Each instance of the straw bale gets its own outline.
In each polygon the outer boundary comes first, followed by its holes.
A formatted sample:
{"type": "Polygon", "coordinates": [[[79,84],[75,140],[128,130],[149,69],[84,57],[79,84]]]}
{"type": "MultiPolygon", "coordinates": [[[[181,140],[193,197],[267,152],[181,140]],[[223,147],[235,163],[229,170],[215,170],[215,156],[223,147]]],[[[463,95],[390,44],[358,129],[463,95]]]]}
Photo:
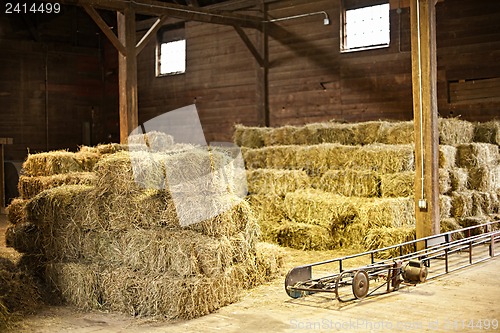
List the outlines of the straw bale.
{"type": "Polygon", "coordinates": [[[235,125],[234,140],[235,144],[241,147],[255,148],[259,148],[264,146],[264,141],[263,137],[265,133],[269,132],[271,129],[264,127],[247,127],[240,124],[235,125]]]}
{"type": "Polygon", "coordinates": [[[457,148],[453,146],[447,145],[442,145],[444,144],[440,145],[439,146],[439,168],[448,169],[454,168],[456,163],[456,160],[457,148]]]}
{"type": "Polygon", "coordinates": [[[282,248],[276,245],[264,242],[256,242],[256,255],[257,275],[262,278],[262,282],[270,281],[272,279],[280,275],[282,271],[284,264],[284,252],[282,248]]]}
{"type": "Polygon", "coordinates": [[[386,174],[380,175],[380,181],[381,197],[408,197],[414,195],[415,183],[415,172],[411,171],[405,171],[407,172],[402,172],[386,174]]]}
{"type": "Polygon", "coordinates": [[[317,188],[327,192],[330,192],[346,196],[369,197],[379,196],[380,188],[380,180],[377,172],[366,170],[355,170],[348,169],[344,170],[327,170],[317,185],[317,188]]]}
{"type": "Polygon", "coordinates": [[[414,126],[413,121],[407,121],[403,122],[382,122],[379,130],[377,142],[385,144],[394,145],[406,145],[414,143],[414,126]]]}
{"type": "Polygon", "coordinates": [[[272,128],[269,130],[262,133],[262,138],[264,142],[264,146],[283,145],[292,145],[297,144],[295,134],[299,129],[300,127],[287,125],[282,127],[272,128]]]}
{"type": "Polygon", "coordinates": [[[63,185],[42,192],[29,201],[26,207],[27,217],[28,221],[44,229],[52,229],[67,225],[71,221],[77,222],[90,228],[96,221],[92,221],[92,212],[98,208],[92,204],[98,200],[93,194],[94,187],[85,185],[63,185]],[[77,216],[89,216],[90,220],[82,218],[78,220],[77,216]]]}
{"type": "MultiPolygon", "coordinates": [[[[394,227],[380,226],[381,227],[370,228],[367,232],[364,238],[363,243],[366,250],[374,250],[410,241],[415,240],[415,226],[394,227]]],[[[400,255],[400,248],[395,248],[393,249],[378,253],[378,258],[388,258],[398,256],[400,255]]],[[[412,245],[406,245],[403,249],[403,254],[412,253],[414,250],[412,245]]]]}
{"type": "Polygon", "coordinates": [[[380,129],[384,123],[380,121],[370,121],[368,122],[364,122],[352,124],[352,129],[354,133],[354,137],[353,144],[362,145],[378,143],[380,129]]]}
{"type": "Polygon", "coordinates": [[[100,288],[99,273],[99,268],[97,264],[64,263],[50,262],[46,264],[46,279],[51,286],[60,293],[64,302],[85,310],[98,309],[102,309],[102,296],[100,288]]]}
{"type": "MultiPolygon", "coordinates": [[[[474,217],[465,217],[457,219],[459,223],[463,228],[475,226],[485,223],[490,222],[489,218],[485,216],[478,216],[474,217]]],[[[470,231],[470,236],[472,236],[480,234],[486,232],[485,227],[481,227],[477,228],[474,228],[467,232],[468,234],[470,231]]]]}
{"type": "Polygon", "coordinates": [[[351,124],[330,122],[328,123],[316,123],[305,125],[309,132],[309,137],[307,143],[312,144],[331,143],[335,143],[343,145],[352,145],[354,142],[354,138],[355,134],[352,128],[351,124]]]}
{"type": "Polygon", "coordinates": [[[304,250],[325,250],[334,248],[334,243],[332,238],[331,231],[327,228],[323,226],[306,223],[302,223],[287,221],[283,221],[277,228],[275,242],[282,246],[304,250]]]}
{"type": "Polygon", "coordinates": [[[92,147],[84,146],[80,147],[80,151],[83,152],[89,151],[90,152],[96,153],[99,155],[106,155],[128,150],[128,145],[126,144],[113,143],[109,143],[107,144],[100,144],[94,147],[92,147]]]}
{"type": "Polygon", "coordinates": [[[438,123],[439,131],[439,140],[440,144],[451,145],[470,143],[473,141],[474,135],[474,125],[473,123],[456,118],[440,118],[438,123]]]}
{"type": "Polygon", "coordinates": [[[34,154],[29,154],[23,165],[24,174],[28,176],[48,176],[56,174],[72,172],[80,172],[85,171],[76,154],[68,151],[52,151],[50,152],[34,154]]]}
{"type": "Polygon", "coordinates": [[[485,192],[494,191],[500,187],[500,166],[480,166],[470,168],[468,172],[468,184],[470,189],[481,191],[485,192]]]}
{"type": "Polygon", "coordinates": [[[346,224],[352,222],[357,215],[357,202],[359,199],[342,196],[318,190],[301,190],[291,193],[287,193],[284,203],[285,209],[288,217],[293,221],[301,223],[312,224],[318,225],[328,229],[337,224],[346,224]]]}
{"type": "Polygon", "coordinates": [[[29,200],[25,200],[20,198],[14,198],[11,202],[7,208],[7,215],[8,219],[12,224],[16,224],[26,222],[26,213],[25,208],[29,200]]]}
{"type": "Polygon", "coordinates": [[[439,198],[440,214],[440,218],[443,219],[450,218],[451,214],[452,206],[452,199],[450,196],[446,195],[440,195],[439,198]]]}
{"type": "Polygon", "coordinates": [[[473,205],[472,191],[463,191],[459,192],[455,191],[451,193],[452,203],[451,216],[456,218],[460,218],[472,215],[473,205]]]}
{"type": "Polygon", "coordinates": [[[266,241],[274,241],[276,238],[276,226],[285,218],[286,214],[284,206],[284,199],[276,194],[255,194],[247,196],[247,201],[248,201],[257,221],[261,231],[261,240],[266,241]]]}
{"type": "Polygon", "coordinates": [[[17,251],[21,253],[34,254],[41,254],[41,237],[40,230],[34,225],[30,223],[20,223],[8,227],[5,234],[5,242],[7,247],[12,247],[17,251]]]}
{"type": "Polygon", "coordinates": [[[242,155],[247,169],[253,169],[266,168],[267,155],[269,152],[269,150],[264,148],[254,148],[256,149],[242,147],[242,155]]]}
{"type": "Polygon", "coordinates": [[[473,216],[477,216],[488,215],[494,213],[494,207],[491,194],[488,192],[472,191],[472,199],[473,203],[472,214],[473,216]]]}
{"type": "Polygon", "coordinates": [[[490,143],[500,145],[500,120],[492,120],[492,121],[481,123],[475,123],[474,140],[475,142],[479,142],[490,143]]]}
{"type": "Polygon", "coordinates": [[[274,146],[262,148],[266,151],[266,167],[273,169],[296,169],[302,167],[298,165],[297,154],[301,148],[301,146],[295,145],[291,145],[287,146],[274,146]]]}
{"type": "Polygon", "coordinates": [[[373,145],[367,145],[355,150],[349,157],[349,161],[344,165],[346,168],[361,169],[366,169],[380,172],[381,174],[408,171],[414,170],[414,156],[413,147],[410,145],[395,145],[375,144],[373,145]]]}
{"type": "Polygon", "coordinates": [[[160,159],[162,155],[139,151],[133,152],[122,152],[108,155],[100,160],[95,167],[96,179],[96,187],[103,193],[111,193],[124,196],[138,192],[144,189],[160,189],[165,188],[165,173],[163,165],[160,159]]]}
{"type": "Polygon", "coordinates": [[[438,172],[439,182],[439,193],[443,194],[447,194],[452,190],[450,174],[448,170],[439,168],[438,172]]]}
{"type": "Polygon", "coordinates": [[[198,276],[185,278],[177,278],[168,274],[156,275],[147,275],[124,268],[104,271],[101,275],[102,281],[103,300],[106,308],[136,316],[159,316],[171,319],[192,319],[212,312],[239,299],[241,290],[246,280],[245,266],[236,265],[231,267],[226,271],[213,277],[198,276]]]}
{"type": "Polygon", "coordinates": [[[75,185],[79,184],[84,185],[92,185],[95,179],[95,175],[91,172],[70,172],[68,173],[49,176],[36,176],[30,177],[22,175],[19,179],[18,188],[21,198],[26,199],[32,198],[44,190],[63,185],[75,185]]]}
{"type": "MultiPolygon", "coordinates": [[[[440,232],[443,233],[456,230],[463,228],[462,227],[459,223],[456,218],[441,218],[440,223],[440,232]]],[[[455,234],[455,235],[454,241],[456,239],[460,239],[464,237],[464,236],[463,232],[455,234]]]]}
{"type": "Polygon", "coordinates": [[[15,264],[9,259],[0,256],[0,328],[6,327],[15,319],[19,318],[19,316],[31,313],[35,310],[40,303],[40,297],[37,291],[34,281],[30,275],[26,274],[17,268],[15,264]]]}
{"type": "Polygon", "coordinates": [[[469,144],[463,144],[457,145],[457,154],[456,161],[458,167],[470,169],[474,167],[482,167],[493,166],[497,165],[500,158],[498,146],[496,145],[484,143],[471,143],[469,144]]]}
{"type": "Polygon", "coordinates": [[[150,131],[144,134],[145,142],[149,149],[154,152],[164,151],[168,151],[173,144],[174,146],[174,136],[161,132],[157,131],[150,131]]]}
{"type": "Polygon", "coordinates": [[[453,191],[455,191],[460,192],[466,190],[468,186],[468,173],[467,169],[463,168],[453,168],[449,170],[451,189],[453,191]]]}
{"type": "Polygon", "coordinates": [[[398,227],[411,225],[415,225],[415,207],[413,198],[409,197],[404,198],[377,198],[367,199],[363,202],[357,204],[358,215],[357,219],[364,222],[369,227],[375,226],[398,227]]]}
{"type": "Polygon", "coordinates": [[[275,193],[278,195],[283,196],[287,193],[296,191],[298,189],[302,189],[310,187],[310,180],[305,171],[299,170],[288,170],[266,169],[258,169],[256,170],[251,170],[247,171],[248,192],[252,194],[261,193],[275,193]]]}

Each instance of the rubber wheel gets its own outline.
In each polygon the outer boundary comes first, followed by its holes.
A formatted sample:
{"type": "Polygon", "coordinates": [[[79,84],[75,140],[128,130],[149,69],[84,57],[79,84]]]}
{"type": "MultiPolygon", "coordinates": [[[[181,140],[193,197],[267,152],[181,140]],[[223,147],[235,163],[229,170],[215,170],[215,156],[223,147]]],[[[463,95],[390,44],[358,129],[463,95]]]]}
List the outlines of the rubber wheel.
{"type": "Polygon", "coordinates": [[[358,270],[354,275],[352,285],[352,291],[354,296],[358,299],[362,299],[368,294],[369,288],[369,277],[367,272],[363,270],[358,270]]]}

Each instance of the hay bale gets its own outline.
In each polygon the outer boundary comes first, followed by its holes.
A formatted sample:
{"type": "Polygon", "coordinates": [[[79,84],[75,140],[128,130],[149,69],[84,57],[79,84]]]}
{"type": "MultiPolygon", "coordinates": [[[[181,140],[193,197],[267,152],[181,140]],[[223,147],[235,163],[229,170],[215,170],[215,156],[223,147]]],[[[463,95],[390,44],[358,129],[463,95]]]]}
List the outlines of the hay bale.
{"type": "Polygon", "coordinates": [[[287,215],[291,220],[300,223],[313,224],[321,226],[327,229],[331,229],[332,225],[341,224],[346,224],[352,222],[357,215],[357,209],[356,204],[359,199],[356,199],[325,192],[318,190],[310,190],[300,191],[289,193],[285,196],[284,204],[287,215]]]}
{"type": "Polygon", "coordinates": [[[458,119],[459,118],[440,118],[438,122],[439,134],[439,140],[440,144],[449,145],[463,144],[472,142],[474,137],[474,124],[470,122],[458,119]]]}
{"type": "Polygon", "coordinates": [[[455,167],[456,162],[457,148],[453,146],[447,145],[439,145],[439,168],[446,169],[450,169],[455,167]]]}
{"type": "Polygon", "coordinates": [[[351,124],[338,123],[332,122],[327,123],[315,123],[306,125],[308,132],[308,138],[306,143],[310,144],[333,143],[344,145],[350,145],[354,144],[354,132],[351,124]]]}
{"type": "Polygon", "coordinates": [[[367,122],[363,122],[352,124],[352,130],[354,134],[353,144],[360,145],[364,145],[377,143],[379,139],[380,128],[383,126],[383,122],[379,121],[371,121],[367,122]]]}
{"type": "Polygon", "coordinates": [[[284,264],[284,252],[282,248],[276,245],[264,242],[257,242],[256,245],[256,261],[257,277],[261,279],[260,283],[266,282],[272,280],[272,279],[281,275],[284,264]]]}
{"type": "Polygon", "coordinates": [[[63,185],[75,185],[79,184],[84,185],[92,185],[95,179],[93,172],[70,172],[68,173],[49,176],[34,176],[30,177],[26,176],[22,176],[19,178],[18,189],[22,199],[30,199],[45,190],[63,185]]]}
{"type": "MultiPolygon", "coordinates": [[[[462,228],[457,219],[453,218],[441,218],[440,223],[440,231],[441,233],[445,233],[451,231],[457,230],[462,228]]],[[[452,240],[460,239],[464,237],[464,236],[463,232],[454,234],[455,236],[452,240]]]]}
{"type": "Polygon", "coordinates": [[[439,193],[442,194],[448,194],[451,190],[452,189],[451,182],[450,174],[448,170],[439,168],[438,172],[439,180],[439,193]]]}
{"type": "Polygon", "coordinates": [[[326,192],[330,192],[345,196],[370,197],[379,196],[380,190],[380,181],[378,173],[369,170],[365,171],[361,170],[352,170],[349,169],[345,170],[327,170],[316,186],[317,188],[326,192]]]}
{"type": "Polygon", "coordinates": [[[113,143],[110,143],[106,144],[100,144],[94,147],[84,146],[80,147],[80,152],[90,152],[95,153],[102,157],[102,155],[114,154],[115,153],[128,150],[128,145],[126,144],[113,143]]]}
{"type": "MultiPolygon", "coordinates": [[[[363,240],[363,245],[366,250],[374,250],[410,241],[415,240],[416,231],[414,226],[393,227],[381,226],[380,227],[370,228],[367,232],[363,240]]],[[[401,254],[399,247],[381,252],[379,252],[377,258],[385,259],[413,252],[415,250],[413,245],[407,245],[403,247],[401,254]]]]}
{"type": "Polygon", "coordinates": [[[8,219],[12,224],[16,224],[26,222],[26,213],[25,208],[28,202],[28,200],[26,200],[18,198],[14,198],[11,202],[7,208],[7,215],[8,219]]]}
{"type": "Polygon", "coordinates": [[[382,174],[409,171],[414,171],[414,153],[412,145],[394,145],[376,144],[374,145],[369,145],[358,148],[351,154],[349,156],[348,162],[343,166],[347,168],[371,170],[376,171],[382,174]]]}
{"type": "Polygon", "coordinates": [[[488,192],[472,191],[472,196],[473,206],[471,215],[476,216],[480,216],[492,214],[494,213],[494,207],[491,194],[488,192]]]}
{"type": "Polygon", "coordinates": [[[414,199],[410,197],[404,198],[376,198],[368,199],[363,202],[356,205],[358,213],[357,220],[362,222],[369,228],[377,226],[396,227],[410,226],[415,225],[415,208],[414,199]]]}
{"type": "Polygon", "coordinates": [[[240,147],[257,148],[264,147],[264,141],[263,137],[266,133],[270,131],[271,129],[264,127],[249,127],[237,124],[235,125],[234,138],[234,143],[240,147]]]}
{"type": "Polygon", "coordinates": [[[255,194],[247,197],[247,199],[258,223],[261,233],[261,240],[271,242],[275,240],[275,234],[277,225],[286,217],[286,214],[284,206],[284,199],[276,194],[255,194]]]}
{"type": "Polygon", "coordinates": [[[5,242],[7,247],[12,247],[17,251],[21,253],[32,254],[42,254],[41,237],[40,230],[34,225],[30,223],[19,223],[8,227],[5,234],[5,242]]]}
{"type": "MultiPolygon", "coordinates": [[[[463,228],[477,226],[491,221],[490,220],[489,218],[485,216],[480,216],[478,217],[465,217],[457,219],[459,223],[463,228]]],[[[465,232],[471,236],[478,235],[487,231],[485,227],[478,227],[465,232]]]]}
{"type": "Polygon", "coordinates": [[[282,127],[272,128],[262,133],[262,138],[264,142],[264,146],[285,145],[290,145],[301,144],[297,143],[296,132],[299,131],[300,127],[287,125],[282,127]]]}
{"type": "Polygon", "coordinates": [[[414,126],[413,121],[406,121],[404,122],[382,122],[379,129],[377,142],[390,145],[409,145],[414,143],[414,126]]]}
{"type": "Polygon", "coordinates": [[[441,219],[445,219],[450,218],[451,214],[452,206],[452,199],[450,196],[446,195],[440,195],[439,197],[440,217],[441,219]]]}
{"type": "Polygon", "coordinates": [[[53,288],[59,292],[64,302],[84,310],[99,309],[103,308],[102,300],[102,296],[100,288],[99,273],[99,268],[96,264],[62,263],[52,262],[46,264],[46,270],[45,275],[48,282],[53,288]]]}
{"type": "Polygon", "coordinates": [[[380,176],[380,181],[381,197],[408,197],[414,195],[415,183],[415,172],[411,171],[405,171],[407,172],[402,172],[386,174],[380,176]]]}
{"type": "Polygon", "coordinates": [[[335,245],[332,238],[331,231],[327,228],[323,226],[306,223],[284,221],[277,227],[276,234],[276,239],[273,241],[282,246],[287,247],[304,250],[325,250],[334,248],[335,245]]]}
{"type": "Polygon", "coordinates": [[[490,143],[493,144],[500,145],[500,120],[492,120],[492,121],[481,123],[475,123],[474,140],[476,142],[490,143]]]}
{"type": "Polygon", "coordinates": [[[147,275],[124,268],[103,271],[101,275],[103,302],[108,309],[129,314],[135,316],[159,316],[171,319],[191,319],[208,314],[239,299],[241,289],[247,277],[245,267],[236,265],[224,272],[213,277],[198,276],[186,278],[176,278],[167,274],[157,275],[147,275]]]}
{"type": "Polygon", "coordinates": [[[83,172],[84,170],[75,153],[64,151],[52,151],[52,152],[33,154],[29,154],[23,165],[24,174],[28,176],[49,176],[57,174],[72,172],[83,172]]]}
{"type": "Polygon", "coordinates": [[[483,167],[494,166],[498,165],[498,161],[500,160],[499,150],[497,145],[490,144],[484,143],[471,143],[469,144],[463,144],[457,145],[457,166],[462,168],[466,168],[470,169],[476,167],[483,167]]]}
{"type": "Polygon", "coordinates": [[[323,175],[327,171],[333,169],[344,169],[352,154],[359,149],[358,147],[339,145],[341,144],[328,143],[309,146],[303,146],[299,147],[296,153],[296,168],[305,170],[309,176],[314,177],[323,175]]]}
{"type": "Polygon", "coordinates": [[[310,180],[305,171],[299,170],[286,170],[264,169],[259,169],[257,170],[251,170],[247,171],[248,192],[252,194],[263,193],[275,193],[278,195],[283,196],[289,192],[293,192],[299,189],[304,189],[310,187],[310,180]]]}
{"type": "Polygon", "coordinates": [[[455,191],[451,193],[452,205],[451,216],[455,218],[460,218],[470,216],[472,215],[473,206],[473,202],[472,193],[469,191],[465,191],[459,192],[455,191]]]}
{"type": "Polygon", "coordinates": [[[242,151],[242,155],[247,169],[253,169],[266,168],[267,166],[266,162],[267,158],[267,154],[269,153],[269,150],[264,148],[257,148],[253,149],[249,148],[244,148],[243,146],[242,151]]]}
{"type": "Polygon", "coordinates": [[[452,191],[460,192],[465,191],[468,187],[468,173],[467,169],[463,168],[453,168],[449,170],[450,182],[452,191]]]}
{"type": "Polygon", "coordinates": [[[494,191],[500,188],[500,166],[480,166],[478,167],[473,167],[468,170],[468,181],[469,189],[481,191],[485,192],[494,191]]]}
{"type": "Polygon", "coordinates": [[[283,169],[287,170],[294,169],[299,169],[302,167],[298,164],[297,153],[301,148],[301,146],[293,145],[287,146],[274,146],[262,148],[266,151],[266,168],[275,169],[283,169]]]}

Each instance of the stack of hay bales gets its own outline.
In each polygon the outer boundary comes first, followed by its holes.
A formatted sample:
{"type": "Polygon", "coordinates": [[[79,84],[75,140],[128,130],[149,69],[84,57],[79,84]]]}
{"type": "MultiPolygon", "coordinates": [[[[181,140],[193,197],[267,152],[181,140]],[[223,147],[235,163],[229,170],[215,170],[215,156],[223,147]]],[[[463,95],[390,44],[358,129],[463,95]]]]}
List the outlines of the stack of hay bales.
{"type": "MultiPolygon", "coordinates": [[[[9,206],[10,220],[16,223],[6,232],[9,243],[20,252],[32,255],[41,255],[44,259],[44,277],[47,283],[60,292],[63,300],[82,309],[100,309],[116,311],[138,316],[157,316],[188,319],[207,314],[237,300],[242,290],[264,282],[278,274],[282,264],[282,255],[277,246],[258,243],[259,227],[247,202],[232,194],[227,179],[213,187],[222,191],[208,203],[216,207],[229,207],[214,216],[186,226],[181,225],[171,191],[165,186],[167,165],[171,166],[183,160],[183,168],[174,170],[196,172],[201,150],[171,144],[166,150],[154,153],[134,148],[128,151],[116,146],[85,147],[75,154],[58,152],[30,155],[24,165],[25,175],[21,182],[24,195],[9,206]],[[91,171],[74,168],[54,167],[70,156],[78,160],[81,154],[97,156],[91,171]],[[52,181],[46,180],[38,177],[52,177],[52,181]],[[38,165],[51,165],[44,169],[38,165]],[[48,163],[47,154],[53,158],[48,163]]],[[[229,157],[220,152],[208,152],[204,155],[214,164],[229,157]]],[[[199,196],[212,197],[207,192],[199,196]]]]}
{"type": "MultiPolygon", "coordinates": [[[[390,122],[381,121],[349,124],[333,122],[300,126],[286,126],[278,128],[265,128],[236,126],[235,142],[241,146],[247,169],[249,192],[249,201],[256,212],[262,229],[264,239],[286,246],[304,249],[330,249],[342,246],[358,247],[362,249],[373,249],[413,239],[415,235],[414,185],[415,179],[413,122],[390,122]]],[[[490,214],[497,213],[499,209],[498,198],[500,183],[499,157],[498,152],[499,122],[477,124],[457,119],[439,119],[440,140],[439,161],[441,231],[447,231],[488,220],[490,214]]]]}

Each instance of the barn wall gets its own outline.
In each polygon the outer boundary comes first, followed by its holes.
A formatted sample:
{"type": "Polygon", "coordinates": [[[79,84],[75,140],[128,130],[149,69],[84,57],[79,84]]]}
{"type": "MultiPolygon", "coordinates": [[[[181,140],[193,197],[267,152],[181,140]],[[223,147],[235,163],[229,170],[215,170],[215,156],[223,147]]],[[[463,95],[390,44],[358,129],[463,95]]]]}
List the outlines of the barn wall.
{"type": "MultiPolygon", "coordinates": [[[[207,141],[232,141],[232,127],[236,123],[258,124],[257,90],[257,72],[258,68],[252,55],[238,35],[233,27],[196,23],[187,23],[186,28],[187,54],[186,73],[168,76],[156,77],[155,70],[155,56],[156,40],[151,41],[138,57],[138,81],[139,121],[143,122],[174,109],[195,103],[198,110],[207,141]]],[[[255,40],[257,32],[249,30],[247,35],[255,40]]]]}
{"type": "Polygon", "coordinates": [[[23,160],[29,151],[34,152],[58,149],[67,149],[76,150],[81,144],[94,144],[112,139],[115,131],[118,138],[118,121],[116,75],[106,75],[106,56],[107,41],[97,34],[97,28],[89,17],[77,7],[67,6],[60,15],[32,16],[11,15],[0,18],[0,114],[0,137],[13,137],[14,145],[5,145],[5,159],[10,160],[23,160]],[[30,33],[29,25],[33,28],[30,33]]]}

